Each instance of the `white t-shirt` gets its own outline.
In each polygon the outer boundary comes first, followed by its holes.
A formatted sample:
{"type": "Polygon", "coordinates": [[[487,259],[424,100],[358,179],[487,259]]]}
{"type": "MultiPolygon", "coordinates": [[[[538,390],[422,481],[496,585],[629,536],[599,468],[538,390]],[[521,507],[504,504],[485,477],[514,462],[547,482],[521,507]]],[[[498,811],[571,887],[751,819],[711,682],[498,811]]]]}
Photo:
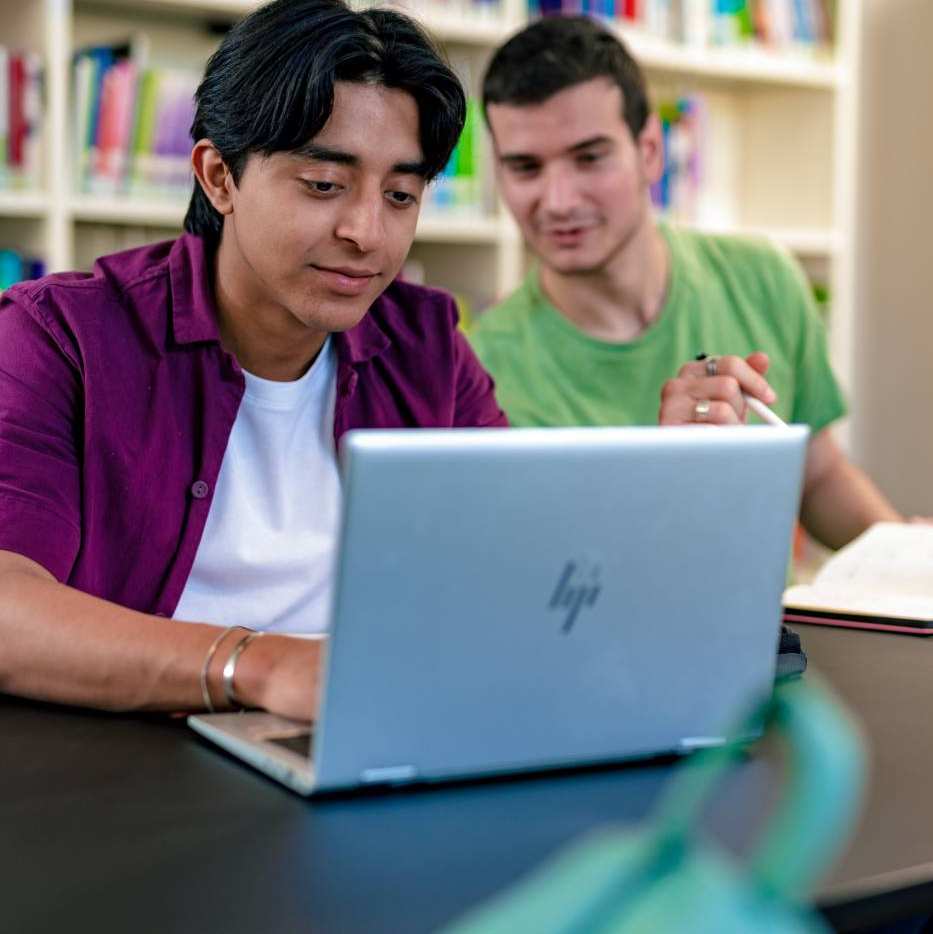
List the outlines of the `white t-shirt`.
{"type": "Polygon", "coordinates": [[[333,435],[336,376],[335,352],[329,337],[311,368],[300,379],[290,382],[269,381],[245,372],[246,388],[225,452],[202,539],[174,617],[181,620],[245,626],[258,630],[307,633],[327,631],[341,491],[333,435]]]}

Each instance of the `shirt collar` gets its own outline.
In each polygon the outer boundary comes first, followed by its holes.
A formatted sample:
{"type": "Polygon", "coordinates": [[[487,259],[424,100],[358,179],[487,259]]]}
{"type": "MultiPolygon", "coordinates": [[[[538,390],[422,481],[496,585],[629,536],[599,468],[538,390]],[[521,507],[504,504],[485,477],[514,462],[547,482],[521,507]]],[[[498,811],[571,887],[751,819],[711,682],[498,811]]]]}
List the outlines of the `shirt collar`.
{"type": "MultiPolygon", "coordinates": [[[[219,341],[218,315],[211,285],[211,255],[203,239],[193,234],[184,234],[176,240],[169,255],[169,264],[172,298],[172,325],[175,342],[181,345],[207,341],[219,341]]],[[[383,352],[390,345],[390,340],[374,319],[371,308],[356,326],[346,332],[333,334],[337,359],[351,365],[366,361],[383,352]]],[[[381,295],[373,305],[390,300],[381,295]]]]}
{"type": "Polygon", "coordinates": [[[390,340],[377,323],[373,315],[373,308],[384,300],[380,297],[356,326],[345,332],[337,332],[333,334],[335,349],[339,361],[353,365],[366,361],[382,353],[390,344],[390,340]]]}
{"type": "Polygon", "coordinates": [[[172,325],[175,342],[181,345],[206,341],[219,341],[218,317],[211,284],[210,256],[203,238],[190,234],[185,234],[177,239],[170,252],[169,266],[172,300],[172,325]]]}

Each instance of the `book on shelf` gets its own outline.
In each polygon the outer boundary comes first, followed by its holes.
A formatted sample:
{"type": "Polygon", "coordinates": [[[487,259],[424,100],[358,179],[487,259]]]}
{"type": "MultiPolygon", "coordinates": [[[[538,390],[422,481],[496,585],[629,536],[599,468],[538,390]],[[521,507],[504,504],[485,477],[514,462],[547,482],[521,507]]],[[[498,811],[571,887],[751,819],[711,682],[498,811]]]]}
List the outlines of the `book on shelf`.
{"type": "Polygon", "coordinates": [[[835,16],[835,0],[529,0],[530,14],[538,15],[581,13],[617,21],[624,27],[675,42],[696,46],[742,46],[754,43],[779,51],[824,48],[832,45],[835,16]]]}
{"type": "Polygon", "coordinates": [[[703,152],[706,135],[706,107],[703,95],[693,94],[670,100],[659,100],[656,104],[656,111],[661,122],[664,154],[664,168],[662,176],[650,189],[654,206],[669,219],[692,224],[698,220],[703,181],[703,152]]]}
{"type": "Polygon", "coordinates": [[[33,256],[23,254],[18,251],[10,249],[0,249],[0,291],[8,288],[18,282],[42,277],[46,271],[45,262],[33,256]]]}
{"type": "MultiPolygon", "coordinates": [[[[463,129],[447,163],[441,172],[426,189],[421,212],[428,215],[442,214],[476,217],[483,215],[485,206],[484,173],[486,139],[483,130],[483,120],[480,100],[468,94],[463,129]]],[[[451,58],[451,66],[465,89],[473,87],[473,63],[468,56],[458,55],[451,58]]]]}
{"type": "Polygon", "coordinates": [[[391,7],[406,13],[416,19],[423,18],[429,21],[433,17],[441,16],[452,21],[502,20],[502,0],[387,0],[353,0],[354,9],[364,10],[371,7],[391,7]]]}
{"type": "Polygon", "coordinates": [[[788,623],[800,622],[918,634],[933,634],[933,525],[897,523],[878,523],[829,558],[810,584],[790,587],[783,593],[784,617],[788,623]]]}
{"type": "Polygon", "coordinates": [[[426,214],[452,214],[478,217],[484,213],[483,180],[483,150],[484,140],[482,126],[481,104],[473,97],[467,99],[466,117],[463,130],[446,166],[433,182],[428,186],[423,210],[426,214]]]}
{"type": "Polygon", "coordinates": [[[831,46],[834,38],[835,6],[834,0],[713,0],[712,6],[706,8],[709,15],[706,20],[693,18],[691,28],[700,34],[687,37],[689,41],[719,45],[743,45],[752,42],[777,51],[800,50],[810,51],[831,46]]]}
{"type": "Polygon", "coordinates": [[[176,197],[182,200],[192,183],[189,159],[191,148],[190,128],[194,113],[194,94],[200,79],[199,72],[149,66],[146,37],[140,36],[121,44],[87,47],[75,53],[73,67],[75,186],[80,193],[102,196],[126,194],[138,197],[176,197]]]}
{"type": "Polygon", "coordinates": [[[712,23],[713,41],[729,43],[757,40],[767,46],[782,48],[797,46],[801,47],[828,46],[832,44],[834,15],[832,0],[717,0],[712,23]]]}
{"type": "Polygon", "coordinates": [[[12,50],[0,45],[0,189],[32,190],[39,187],[41,172],[40,138],[43,108],[42,69],[39,56],[31,52],[12,50]]]}

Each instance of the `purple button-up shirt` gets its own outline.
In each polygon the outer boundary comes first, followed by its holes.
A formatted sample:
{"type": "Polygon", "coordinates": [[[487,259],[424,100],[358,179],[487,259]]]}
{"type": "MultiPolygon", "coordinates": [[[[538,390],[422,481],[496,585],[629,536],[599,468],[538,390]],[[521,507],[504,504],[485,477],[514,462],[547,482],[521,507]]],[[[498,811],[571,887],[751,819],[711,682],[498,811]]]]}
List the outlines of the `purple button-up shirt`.
{"type": "MultiPolygon", "coordinates": [[[[184,588],[201,538],[226,446],[246,385],[237,361],[221,347],[209,272],[210,258],[201,239],[187,234],[176,240],[100,258],[91,274],[56,275],[14,287],[0,297],[0,547],[33,559],[66,584],[131,608],[171,616],[184,588]]],[[[451,298],[442,292],[395,281],[354,329],[333,335],[337,358],[337,387],[334,424],[335,441],[355,427],[476,427],[505,425],[505,417],[495,401],[492,382],[456,329],[456,312],[451,298]]]]}

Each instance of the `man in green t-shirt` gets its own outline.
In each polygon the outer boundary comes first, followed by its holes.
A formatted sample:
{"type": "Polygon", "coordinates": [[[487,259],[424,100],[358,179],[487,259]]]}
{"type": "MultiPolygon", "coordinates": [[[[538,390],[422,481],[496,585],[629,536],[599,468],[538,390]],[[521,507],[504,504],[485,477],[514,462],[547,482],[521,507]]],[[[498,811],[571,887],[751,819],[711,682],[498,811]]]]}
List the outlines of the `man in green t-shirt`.
{"type": "Polygon", "coordinates": [[[762,241],[687,232],[654,220],[649,189],[664,171],[661,124],[649,108],[642,73],[620,42],[602,26],[584,17],[548,17],[529,26],[496,51],[483,82],[484,109],[493,140],[500,191],[538,261],[515,293],[482,316],[469,337],[480,359],[496,380],[498,400],[515,426],[737,423],[748,418],[744,393],[762,400],[787,420],[812,426],[800,518],[810,533],[830,547],[840,547],[876,521],[902,518],[863,472],[847,460],[828,428],[846,409],[828,362],[825,334],[802,273],[789,257],[762,241]],[[694,360],[701,351],[713,359],[694,360]]]}

